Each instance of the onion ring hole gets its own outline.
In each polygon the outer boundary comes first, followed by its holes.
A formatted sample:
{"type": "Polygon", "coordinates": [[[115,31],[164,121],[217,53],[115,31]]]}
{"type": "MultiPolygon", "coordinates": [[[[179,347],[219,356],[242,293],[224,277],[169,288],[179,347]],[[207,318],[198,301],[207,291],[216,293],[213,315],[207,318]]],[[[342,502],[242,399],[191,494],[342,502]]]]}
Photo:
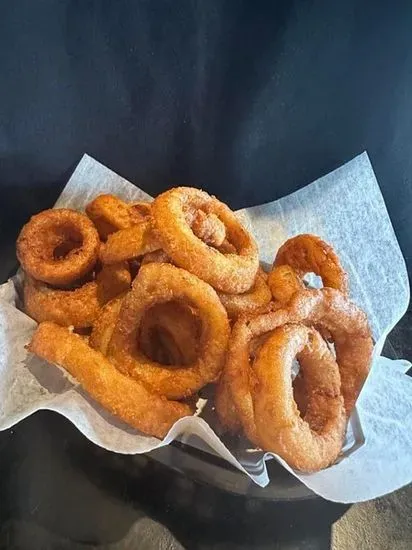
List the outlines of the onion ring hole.
{"type": "Polygon", "coordinates": [[[165,366],[189,366],[196,361],[199,355],[199,346],[202,335],[202,323],[195,310],[185,303],[174,300],[167,302],[157,303],[150,307],[145,313],[138,336],[138,346],[149,359],[165,366]]]}

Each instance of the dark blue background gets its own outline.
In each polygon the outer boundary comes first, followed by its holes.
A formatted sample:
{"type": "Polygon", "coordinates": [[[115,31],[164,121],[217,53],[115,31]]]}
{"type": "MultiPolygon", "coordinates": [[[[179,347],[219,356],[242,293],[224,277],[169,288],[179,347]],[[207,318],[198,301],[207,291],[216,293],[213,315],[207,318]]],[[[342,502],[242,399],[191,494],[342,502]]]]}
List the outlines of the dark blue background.
{"type": "Polygon", "coordinates": [[[87,152],[153,194],[175,184],[198,186],[216,194],[236,208],[274,199],[301,187],[367,149],[369,153],[405,256],[411,259],[412,239],[409,218],[412,196],[412,6],[411,2],[353,1],[332,2],[328,0],[271,2],[186,0],[174,1],[42,1],[2,2],[0,10],[0,131],[1,239],[11,243],[21,225],[31,213],[51,205],[82,153],[87,152]]]}

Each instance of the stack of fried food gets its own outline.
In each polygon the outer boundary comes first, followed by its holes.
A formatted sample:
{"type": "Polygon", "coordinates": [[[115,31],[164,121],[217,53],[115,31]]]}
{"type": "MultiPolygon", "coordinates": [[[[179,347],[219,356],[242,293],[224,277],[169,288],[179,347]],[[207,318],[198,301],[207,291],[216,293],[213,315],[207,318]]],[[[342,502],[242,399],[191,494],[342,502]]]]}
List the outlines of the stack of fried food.
{"type": "Polygon", "coordinates": [[[164,437],[175,421],[193,413],[192,399],[207,383],[216,385],[215,405],[221,428],[235,434],[244,434],[256,446],[279,455],[297,470],[313,472],[333,464],[341,450],[348,419],[369,371],[372,351],[372,339],[365,314],[348,299],[347,277],[333,248],[314,235],[295,235],[278,250],[270,274],[261,269],[256,241],[227,206],[201,190],[181,187],[162,192],[152,203],[127,203],[112,195],[100,195],[87,205],[85,214],[69,209],[52,209],[37,214],[23,227],[17,242],[17,254],[25,274],[24,289],[25,312],[40,323],[27,349],[70,372],[91,396],[124,421],[148,435],[164,437]],[[310,272],[322,278],[323,289],[308,288],[303,277],[310,272]],[[297,361],[301,368],[293,380],[292,365],[297,361]]]}

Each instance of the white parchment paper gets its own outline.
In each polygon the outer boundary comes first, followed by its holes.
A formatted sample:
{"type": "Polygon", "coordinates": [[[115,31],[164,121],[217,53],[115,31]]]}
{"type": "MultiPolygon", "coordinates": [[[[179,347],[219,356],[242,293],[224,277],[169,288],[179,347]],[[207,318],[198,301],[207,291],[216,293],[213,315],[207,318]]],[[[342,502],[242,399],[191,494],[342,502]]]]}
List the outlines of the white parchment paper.
{"type": "MultiPolygon", "coordinates": [[[[238,214],[259,241],[261,260],[271,263],[279,246],[289,237],[302,232],[314,233],[332,243],[349,275],[352,297],[368,314],[376,343],[373,367],[357,404],[357,411],[366,440],[365,444],[333,466],[316,474],[298,475],[279,459],[282,464],[312,490],[327,499],[342,502],[354,502],[374,498],[392,491],[412,481],[412,379],[405,375],[410,365],[407,361],[393,361],[379,356],[386,336],[406,310],[409,302],[409,289],[406,268],[382,196],[367,155],[363,153],[342,167],[289,196],[274,202],[242,210],[238,214]]],[[[58,369],[25,352],[25,346],[37,325],[16,307],[18,300],[16,289],[19,283],[18,276],[0,286],[0,429],[7,429],[39,409],[53,410],[70,419],[88,439],[105,448],[121,453],[143,453],[167,444],[177,437],[190,442],[194,437],[208,448],[251,477],[258,485],[265,486],[269,480],[264,458],[273,458],[260,452],[249,453],[227,448],[204,419],[197,417],[184,418],[177,422],[163,441],[142,435],[110,415],[58,369]]],[[[112,192],[127,200],[150,199],[148,195],[85,154],[55,205],[81,209],[98,194],[112,192]]]]}

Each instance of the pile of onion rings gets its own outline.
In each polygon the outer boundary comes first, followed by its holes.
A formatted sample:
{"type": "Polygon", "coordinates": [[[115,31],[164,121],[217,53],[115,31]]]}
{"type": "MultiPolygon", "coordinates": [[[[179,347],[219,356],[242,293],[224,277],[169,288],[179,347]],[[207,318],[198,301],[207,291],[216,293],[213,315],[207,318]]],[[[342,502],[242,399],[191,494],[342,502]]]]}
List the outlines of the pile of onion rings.
{"type": "Polygon", "coordinates": [[[162,192],[153,202],[128,203],[113,195],[100,195],[87,205],[84,213],[62,208],[37,213],[23,228],[17,242],[17,255],[25,274],[23,298],[26,313],[40,323],[27,349],[48,361],[66,369],[105,408],[145,434],[163,438],[177,419],[195,413],[186,401],[208,385],[215,386],[214,406],[220,431],[246,437],[254,446],[277,454],[299,471],[314,472],[333,464],[341,451],[349,418],[369,371],[372,353],[372,339],[366,315],[350,300],[347,275],[334,249],[317,236],[306,234],[293,237],[279,248],[269,273],[260,267],[257,243],[231,210],[219,200],[198,189],[181,187],[162,192]],[[324,288],[309,288],[305,276],[314,272],[321,279],[324,288]]]}

